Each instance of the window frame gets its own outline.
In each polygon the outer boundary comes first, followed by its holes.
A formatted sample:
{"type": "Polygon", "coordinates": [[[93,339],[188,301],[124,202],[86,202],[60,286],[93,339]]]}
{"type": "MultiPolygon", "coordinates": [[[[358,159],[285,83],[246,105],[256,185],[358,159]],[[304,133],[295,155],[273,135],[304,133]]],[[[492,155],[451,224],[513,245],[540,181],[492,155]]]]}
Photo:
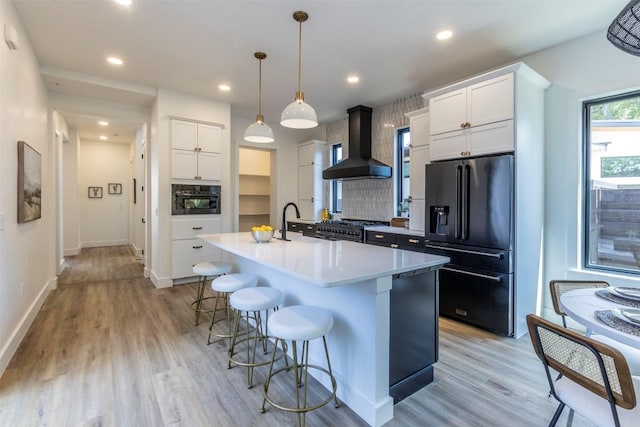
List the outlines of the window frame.
{"type": "Polygon", "coordinates": [[[581,236],[583,242],[581,246],[582,254],[581,258],[582,262],[582,268],[586,270],[595,271],[607,272],[632,276],[636,277],[640,276],[640,269],[634,270],[629,268],[601,265],[596,264],[590,260],[590,250],[591,240],[590,236],[591,210],[591,164],[592,160],[591,149],[592,142],[591,127],[591,107],[596,105],[625,100],[631,98],[640,98],[640,90],[632,91],[586,100],[582,102],[582,164],[582,192],[581,190],[582,214],[581,236]]]}
{"type": "MultiPolygon", "coordinates": [[[[406,126],[396,129],[395,134],[395,170],[398,171],[395,175],[395,207],[394,209],[396,216],[402,216],[401,207],[403,201],[403,197],[404,163],[404,135],[408,134],[410,136],[410,126],[406,126]]],[[[409,168],[409,180],[411,172],[409,168]]],[[[411,149],[411,143],[408,148],[411,149]]]]}
{"type": "MultiPolygon", "coordinates": [[[[334,179],[330,181],[330,212],[337,214],[341,214],[343,209],[337,210],[337,197],[339,181],[334,179]]],[[[341,142],[331,145],[330,152],[330,166],[337,164],[342,159],[337,159],[338,149],[342,150],[343,146],[341,142]]]]}

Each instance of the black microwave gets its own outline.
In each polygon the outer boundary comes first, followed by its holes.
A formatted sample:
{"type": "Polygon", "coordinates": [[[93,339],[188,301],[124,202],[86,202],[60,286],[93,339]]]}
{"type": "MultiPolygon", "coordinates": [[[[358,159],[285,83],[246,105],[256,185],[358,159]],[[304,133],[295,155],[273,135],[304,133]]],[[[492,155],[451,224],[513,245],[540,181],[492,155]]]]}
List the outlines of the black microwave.
{"type": "Polygon", "coordinates": [[[220,214],[220,199],[221,187],[218,185],[198,185],[172,184],[172,215],[212,214],[220,214]]]}

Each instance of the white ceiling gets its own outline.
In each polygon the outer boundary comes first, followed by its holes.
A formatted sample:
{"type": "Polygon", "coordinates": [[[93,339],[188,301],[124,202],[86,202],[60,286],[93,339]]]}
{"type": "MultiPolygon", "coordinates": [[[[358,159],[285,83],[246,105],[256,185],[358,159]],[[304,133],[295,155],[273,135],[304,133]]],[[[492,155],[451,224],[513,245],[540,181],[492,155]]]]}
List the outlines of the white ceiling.
{"type": "MultiPolygon", "coordinates": [[[[293,0],[133,0],[133,6],[124,7],[111,0],[13,0],[14,4],[32,43],[43,70],[43,75],[50,90],[137,105],[149,105],[153,99],[153,88],[161,87],[230,103],[233,116],[255,119],[258,97],[258,62],[253,55],[255,51],[265,51],[268,56],[263,62],[263,113],[267,122],[278,123],[281,110],[293,100],[297,84],[298,25],[292,18],[293,11],[304,10],[310,14],[302,29],[302,87],[306,101],[316,109],[321,124],[346,116],[346,108],[360,104],[372,106],[437,87],[458,79],[509,63],[527,54],[597,31],[604,31],[628,0],[325,0],[305,2],[293,0]],[[445,42],[436,42],[435,33],[444,29],[453,30],[453,38],[445,42]],[[109,55],[121,56],[126,63],[120,67],[109,66],[104,60],[109,55]],[[361,77],[359,85],[351,86],[344,81],[351,72],[361,77]],[[231,84],[232,91],[223,94],[216,87],[221,83],[231,84]]],[[[86,121],[76,116],[73,120],[80,130],[86,121]]]]}

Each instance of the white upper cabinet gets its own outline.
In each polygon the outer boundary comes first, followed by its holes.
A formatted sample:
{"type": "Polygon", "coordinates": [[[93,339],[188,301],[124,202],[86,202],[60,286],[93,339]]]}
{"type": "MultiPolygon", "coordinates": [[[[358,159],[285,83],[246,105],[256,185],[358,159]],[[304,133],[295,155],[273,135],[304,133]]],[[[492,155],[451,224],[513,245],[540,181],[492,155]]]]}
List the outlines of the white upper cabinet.
{"type": "Polygon", "coordinates": [[[514,87],[513,72],[505,75],[494,78],[462,88],[456,89],[429,99],[430,125],[430,135],[437,135],[442,133],[464,129],[504,120],[512,119],[514,115],[514,87]]]}
{"type": "Polygon", "coordinates": [[[430,117],[428,108],[424,108],[419,110],[414,111],[404,114],[409,118],[410,124],[411,146],[414,147],[428,145],[430,140],[429,136],[430,134],[430,117]]]}
{"type": "Polygon", "coordinates": [[[221,172],[222,127],[214,125],[181,120],[171,119],[172,177],[176,179],[207,180],[221,180],[221,172]]]}
{"type": "Polygon", "coordinates": [[[429,98],[430,130],[430,161],[515,151],[514,121],[515,117],[515,81],[514,72],[507,72],[501,75],[478,79],[466,85],[455,84],[450,90],[442,89],[429,98]]]}

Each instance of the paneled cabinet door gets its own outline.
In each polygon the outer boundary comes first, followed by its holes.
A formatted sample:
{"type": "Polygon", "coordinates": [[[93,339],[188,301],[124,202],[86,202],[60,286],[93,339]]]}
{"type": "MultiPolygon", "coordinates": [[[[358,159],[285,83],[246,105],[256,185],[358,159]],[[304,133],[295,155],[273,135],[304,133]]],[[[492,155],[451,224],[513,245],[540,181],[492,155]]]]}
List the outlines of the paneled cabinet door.
{"type": "Polygon", "coordinates": [[[421,200],[413,200],[409,208],[409,229],[413,231],[425,231],[425,200],[423,199],[421,200]]]}
{"type": "Polygon", "coordinates": [[[299,155],[298,161],[299,166],[303,166],[310,165],[314,164],[316,149],[315,144],[304,145],[299,147],[299,155]]]}
{"type": "Polygon", "coordinates": [[[315,202],[310,199],[299,199],[297,204],[299,208],[301,219],[313,220],[315,212],[315,202]]]}
{"type": "Polygon", "coordinates": [[[412,147],[410,157],[410,192],[412,200],[421,199],[425,199],[425,165],[429,163],[429,146],[420,146],[416,147],[412,147]]]}
{"type": "Polygon", "coordinates": [[[198,179],[207,180],[221,180],[221,162],[220,155],[216,153],[210,153],[202,151],[197,154],[197,173],[198,179]]]}
{"type": "Polygon", "coordinates": [[[468,151],[474,156],[504,152],[515,151],[515,145],[514,120],[507,120],[489,124],[482,126],[474,127],[467,130],[468,134],[468,151]]]}
{"type": "Polygon", "coordinates": [[[467,121],[473,127],[514,118],[514,77],[513,72],[505,75],[494,78],[469,86],[467,97],[468,101],[467,110],[467,121]]]}
{"type": "Polygon", "coordinates": [[[433,161],[463,157],[463,152],[467,151],[467,130],[460,130],[458,131],[445,133],[431,136],[430,153],[430,160],[433,161]]]}
{"type": "Polygon", "coordinates": [[[314,165],[303,165],[298,168],[298,199],[312,199],[314,195],[314,165]]]}
{"type": "Polygon", "coordinates": [[[196,179],[197,173],[197,154],[195,151],[171,150],[172,160],[172,177],[179,179],[196,179]]]}
{"type": "Polygon", "coordinates": [[[461,129],[461,125],[467,121],[467,89],[463,88],[434,97],[429,100],[430,128],[430,134],[435,135],[447,132],[461,129]]]}
{"type": "Polygon", "coordinates": [[[198,147],[201,151],[215,153],[220,153],[222,146],[222,127],[204,124],[198,124],[197,131],[197,139],[198,147]]]}
{"type": "Polygon", "coordinates": [[[171,147],[174,149],[194,151],[197,146],[198,130],[197,123],[177,120],[171,120],[171,147]]]}

